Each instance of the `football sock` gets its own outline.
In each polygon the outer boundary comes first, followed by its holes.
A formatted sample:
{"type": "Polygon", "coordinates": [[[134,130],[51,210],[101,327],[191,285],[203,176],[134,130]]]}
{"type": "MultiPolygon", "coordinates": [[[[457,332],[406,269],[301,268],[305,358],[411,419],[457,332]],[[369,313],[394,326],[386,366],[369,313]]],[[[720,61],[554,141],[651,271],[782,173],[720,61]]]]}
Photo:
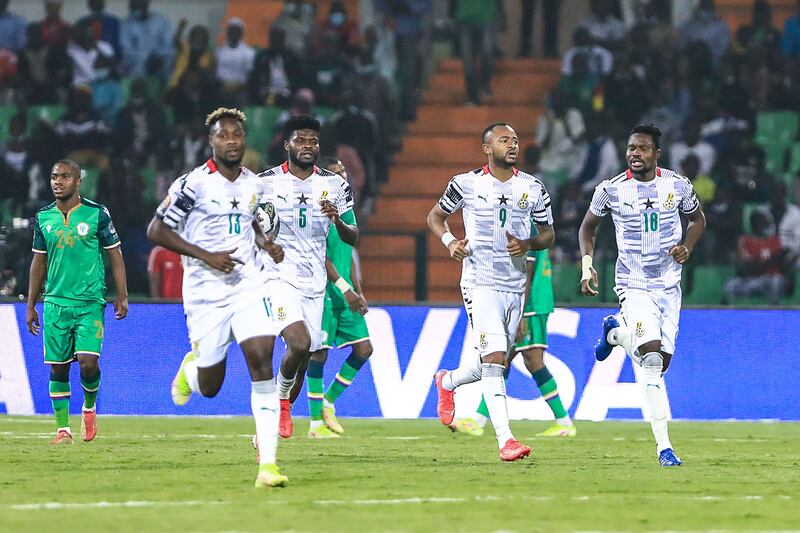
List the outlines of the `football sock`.
{"type": "Polygon", "coordinates": [[[49,391],[53,410],[58,430],[63,430],[70,431],[69,424],[69,407],[71,391],[70,384],[67,376],[65,381],[60,381],[56,379],[51,374],[49,384],[49,391]]]}
{"type": "Polygon", "coordinates": [[[279,419],[279,402],[274,380],[251,382],[251,408],[255,421],[258,444],[260,464],[274,464],[276,459],[279,419]]]}
{"type": "Polygon", "coordinates": [[[100,370],[98,369],[97,373],[93,376],[88,377],[81,374],[81,383],[84,393],[83,411],[91,411],[95,409],[96,400],[101,378],[100,370]]]}
{"type": "Polygon", "coordinates": [[[476,411],[475,419],[476,423],[482,427],[484,427],[489,418],[489,413],[487,405],[484,397],[482,395],[481,401],[476,411]]]}
{"type": "Polygon", "coordinates": [[[558,424],[567,426],[572,425],[569,415],[564,408],[558,392],[556,381],[546,366],[537,371],[532,376],[536,383],[542,396],[545,400],[550,408],[558,424]]]}
{"type": "Polygon", "coordinates": [[[481,364],[481,383],[483,394],[497,438],[498,445],[501,449],[507,441],[513,437],[510,430],[506,399],[506,394],[505,381],[503,375],[505,367],[503,365],[488,363],[481,364]]]}
{"type": "Polygon", "coordinates": [[[296,375],[289,377],[284,376],[280,368],[277,376],[278,394],[279,399],[284,400],[290,398],[290,394],[296,380],[296,375]]]}
{"type": "Polygon", "coordinates": [[[306,378],[310,418],[312,422],[322,420],[323,385],[323,373],[324,363],[314,360],[310,360],[308,364],[306,378]]]}
{"type": "Polygon", "coordinates": [[[663,381],[661,377],[663,361],[661,354],[657,352],[649,352],[642,357],[641,367],[646,399],[650,409],[651,416],[650,421],[652,431],[656,441],[658,454],[664,449],[672,447],[668,434],[667,414],[668,410],[668,401],[663,381]]]}
{"type": "Polygon", "coordinates": [[[459,367],[456,369],[446,373],[442,381],[442,386],[446,389],[451,391],[462,385],[475,382],[481,380],[481,368],[473,366],[474,367],[459,367]]]}
{"type": "Polygon", "coordinates": [[[345,360],[340,369],[326,391],[324,397],[329,403],[333,404],[352,382],[358,372],[367,360],[356,357],[353,353],[345,360]]]}
{"type": "Polygon", "coordinates": [[[199,381],[198,376],[198,368],[196,360],[192,360],[187,362],[184,366],[184,373],[186,377],[187,382],[191,390],[196,393],[200,393],[199,381]]]}
{"type": "Polygon", "coordinates": [[[607,341],[611,344],[621,346],[630,355],[634,355],[634,349],[633,343],[634,339],[629,328],[622,325],[616,328],[612,328],[607,335],[607,341]]]}

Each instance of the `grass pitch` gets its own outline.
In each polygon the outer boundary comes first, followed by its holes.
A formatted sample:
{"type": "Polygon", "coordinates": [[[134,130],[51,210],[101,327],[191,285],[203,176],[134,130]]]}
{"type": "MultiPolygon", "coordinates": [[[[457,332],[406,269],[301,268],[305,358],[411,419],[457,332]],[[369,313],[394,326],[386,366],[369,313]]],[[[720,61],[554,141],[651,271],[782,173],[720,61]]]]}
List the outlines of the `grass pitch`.
{"type": "MultiPolygon", "coordinates": [[[[342,419],[347,438],[323,441],[306,439],[307,419],[296,419],[294,438],[279,443],[279,465],[290,478],[290,487],[265,491],[253,489],[257,468],[249,437],[254,428],[251,418],[175,418],[99,417],[99,435],[91,444],[78,440],[73,447],[49,447],[54,423],[50,417],[0,417],[0,531],[17,533],[49,531],[159,532],[163,531],[236,532],[274,530],[311,531],[499,531],[787,530],[800,528],[800,427],[796,424],[708,423],[671,423],[671,437],[685,466],[666,470],[658,466],[648,424],[640,423],[581,423],[575,439],[546,439],[532,437],[548,425],[542,422],[512,422],[516,437],[533,447],[533,460],[501,465],[491,427],[480,439],[450,433],[435,420],[403,421],[342,419]]],[[[72,428],[80,428],[80,421],[73,417],[72,428]]]]}

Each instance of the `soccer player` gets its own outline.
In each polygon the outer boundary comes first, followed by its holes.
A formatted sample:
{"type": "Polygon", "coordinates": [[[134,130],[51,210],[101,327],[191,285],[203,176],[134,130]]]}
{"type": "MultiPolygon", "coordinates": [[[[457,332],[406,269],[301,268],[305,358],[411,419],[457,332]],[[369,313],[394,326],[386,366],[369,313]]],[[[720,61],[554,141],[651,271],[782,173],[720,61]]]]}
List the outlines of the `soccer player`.
{"type": "Polygon", "coordinates": [[[100,382],[99,358],[104,336],[105,286],[105,270],[101,250],[105,250],[111,267],[116,293],[114,302],[115,318],[119,321],[127,316],[128,298],[125,268],[118,236],[107,208],[80,195],[81,168],[72,160],[60,160],[51,168],[50,183],[56,201],[36,212],[33,223],[34,231],[26,319],[28,330],[38,336],[41,327],[35,306],[45,279],[44,308],[44,358],[50,369],[49,391],[58,431],[51,445],[73,444],[69,420],[70,384],[69,379],[70,363],[78,359],[84,398],[82,410],[81,436],[85,442],[93,441],[97,433],[96,403],[100,382]]]}
{"type": "MultiPolygon", "coordinates": [[[[366,322],[363,316],[368,310],[356,264],[356,252],[353,247],[343,242],[337,232],[329,232],[326,245],[328,283],[326,290],[322,324],[322,348],[311,354],[307,367],[302,365],[290,396],[292,401],[298,397],[302,386],[302,375],[307,374],[308,397],[310,417],[309,438],[335,438],[345,431],[336,418],[334,403],[352,382],[373,351],[366,322]],[[352,350],[328,388],[324,391],[323,370],[329,351],[334,345],[340,348],[351,346],[352,350]]],[[[319,166],[336,174],[347,180],[347,173],[342,161],[332,157],[325,157],[320,160],[319,166]]]]}
{"type": "Polygon", "coordinates": [[[668,434],[667,422],[668,402],[662,378],[669,366],[675,347],[681,302],[681,268],[690,256],[705,228],[705,216],[689,180],[671,170],[657,166],[661,133],[654,125],[638,125],[632,130],[627,143],[626,157],[628,169],[615,177],[605,180],[596,187],[591,203],[579,230],[579,238],[582,262],[581,292],[588,296],[597,296],[598,277],[592,263],[597,228],[603,217],[610,213],[615,227],[618,255],[615,272],[615,289],[620,301],[621,317],[606,316],[603,323],[603,333],[595,348],[596,358],[601,361],[606,359],[615,345],[622,346],[635,363],[640,365],[646,400],[651,415],[650,422],[657,446],[656,450],[660,465],[665,467],[680,466],[683,462],[674,452],[668,434]],[[688,219],[685,236],[682,227],[682,216],[688,219]]]}
{"type": "Polygon", "coordinates": [[[352,247],[357,243],[359,233],[353,209],[353,197],[351,187],[342,177],[315,164],[319,155],[319,121],[307,115],[299,115],[288,120],[283,128],[284,146],[287,152],[287,161],[260,174],[266,190],[264,198],[273,204],[282,228],[276,240],[285,250],[285,260],[279,264],[267,260],[268,287],[275,313],[276,328],[288,346],[278,376],[278,389],[280,400],[280,436],[290,438],[293,430],[290,396],[300,368],[307,363],[311,352],[316,352],[322,348],[322,319],[326,286],[326,241],[332,226],[343,243],[352,247]]]}
{"type": "MultiPolygon", "coordinates": [[[[537,436],[546,437],[572,437],[576,435],[576,429],[561,401],[555,379],[544,363],[544,353],[547,347],[547,321],[554,308],[551,265],[548,250],[540,250],[528,253],[527,261],[528,277],[528,291],[513,353],[508,362],[509,368],[512,358],[521,353],[526,367],[532,376],[555,418],[555,424],[537,436]]],[[[456,419],[451,426],[453,430],[476,436],[482,435],[484,426],[489,416],[486,402],[483,397],[474,419],[468,418],[456,419]]]]}
{"type": "Polygon", "coordinates": [[[278,419],[278,399],[272,369],[274,339],[272,317],[274,313],[263,282],[263,261],[258,249],[265,249],[275,261],[281,261],[283,252],[270,235],[264,236],[256,217],[264,191],[263,181],[241,164],[246,142],[245,115],[237,109],[219,108],[206,117],[212,158],[175,181],[148,227],[147,236],[155,243],[184,256],[183,302],[192,350],[186,354],[172,384],[172,397],[175,405],[185,405],[194,391],[211,398],[220,390],[225,376],[227,347],[235,338],[244,354],[251,378],[251,405],[259,442],[259,471],[255,484],[257,488],[284,486],[289,482],[275,464],[276,458],[278,419]]]}
{"type": "Polygon", "coordinates": [[[523,308],[523,301],[526,285],[526,254],[531,250],[540,250],[552,246],[554,239],[549,195],[540,180],[515,168],[519,150],[517,134],[509,124],[500,122],[491,124],[484,130],[482,149],[487,158],[487,165],[453,177],[439,201],[429,213],[427,221],[431,230],[449,250],[453,259],[463,262],[461,284],[465,307],[477,338],[478,356],[473,364],[451,371],[439,370],[434,377],[439,396],[437,410],[442,423],[449,426],[454,420],[454,391],[460,385],[480,380],[483,393],[496,434],[502,461],[514,461],[530,454],[531,449],[515,439],[509,427],[504,376],[506,360],[513,345],[523,308]],[[451,234],[446,219],[457,210],[464,208],[465,238],[460,240],[451,234]],[[538,233],[531,237],[531,220],[535,222],[538,233]]]}

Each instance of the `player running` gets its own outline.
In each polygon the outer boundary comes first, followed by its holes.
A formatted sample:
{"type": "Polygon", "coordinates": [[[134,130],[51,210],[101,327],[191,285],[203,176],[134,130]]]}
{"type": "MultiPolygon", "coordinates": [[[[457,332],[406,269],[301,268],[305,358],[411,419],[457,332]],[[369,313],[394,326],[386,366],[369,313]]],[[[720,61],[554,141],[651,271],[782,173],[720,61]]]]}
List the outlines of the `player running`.
{"type": "Polygon", "coordinates": [[[288,159],[282,164],[259,174],[266,190],[264,198],[274,205],[281,225],[277,241],[285,250],[285,260],[279,265],[267,259],[268,289],[272,299],[277,333],[282,335],[287,345],[287,351],[278,374],[278,389],[280,400],[280,436],[290,438],[293,430],[290,396],[299,371],[307,362],[311,352],[316,352],[322,348],[322,320],[326,286],[326,240],[332,225],[343,244],[355,246],[359,234],[353,209],[353,197],[351,187],[341,176],[316,166],[319,153],[319,121],[307,115],[301,115],[287,120],[283,130],[288,159]]]}
{"type": "MultiPolygon", "coordinates": [[[[322,348],[311,354],[307,367],[301,365],[290,399],[293,403],[302,390],[302,376],[306,374],[307,380],[310,421],[309,438],[337,438],[344,430],[335,415],[334,403],[352,382],[373,351],[366,322],[363,316],[369,309],[364,297],[356,259],[357,253],[353,247],[343,242],[337,232],[329,232],[326,247],[328,277],[322,323],[322,348]],[[323,370],[329,350],[335,345],[339,348],[352,346],[351,355],[345,360],[328,388],[324,391],[323,370]]],[[[332,157],[321,158],[319,166],[337,174],[347,181],[347,172],[341,161],[332,157]]]]}
{"type": "Polygon", "coordinates": [[[596,358],[601,361],[607,358],[614,346],[622,346],[631,358],[640,366],[646,401],[651,414],[650,423],[656,441],[659,463],[664,467],[679,466],[683,463],[673,451],[667,428],[668,400],[662,377],[668,368],[675,348],[681,302],[680,284],[682,265],[687,261],[705,228],[705,216],[689,180],[671,170],[657,167],[661,132],[654,125],[637,125],[628,138],[626,155],[628,170],[598,185],[579,231],[579,239],[582,258],[581,290],[584,295],[597,296],[598,276],[592,265],[596,231],[602,217],[610,213],[615,227],[618,254],[615,273],[615,289],[620,301],[621,315],[619,320],[613,316],[604,317],[603,333],[595,349],[596,358]],[[688,219],[685,237],[682,228],[681,214],[688,219]]]}
{"type": "Polygon", "coordinates": [[[484,131],[482,149],[488,161],[485,166],[452,178],[438,204],[433,207],[427,218],[430,229],[448,248],[452,258],[463,262],[461,284],[465,307],[478,340],[477,347],[479,356],[473,365],[451,371],[439,370],[434,377],[439,396],[437,409],[441,423],[451,425],[454,418],[454,390],[460,385],[480,380],[500,449],[500,458],[505,461],[514,461],[530,454],[531,450],[514,438],[509,426],[504,377],[506,360],[513,345],[523,308],[523,301],[526,285],[526,253],[531,250],[541,250],[552,246],[554,237],[549,196],[541,180],[514,168],[518,155],[518,138],[512,126],[502,122],[489,125],[484,131]],[[464,208],[465,239],[459,240],[450,233],[446,218],[460,208],[464,208]],[[536,223],[537,236],[531,237],[531,219],[536,223]]]}
{"type": "MultiPolygon", "coordinates": [[[[530,251],[527,258],[528,287],[523,314],[513,351],[508,363],[509,368],[513,357],[521,353],[526,367],[531,374],[539,390],[555,417],[555,424],[537,436],[545,437],[574,437],[577,431],[561,400],[555,379],[544,363],[544,354],[547,347],[547,321],[554,308],[554,299],[552,281],[552,271],[548,250],[530,251]]],[[[489,416],[486,402],[483,397],[474,418],[455,419],[451,426],[453,430],[475,436],[483,435],[483,428],[489,416]]]]}
{"type": "Polygon", "coordinates": [[[56,201],[36,212],[33,222],[34,231],[26,319],[28,330],[37,336],[41,328],[35,305],[46,278],[44,298],[44,358],[50,369],[49,390],[57,427],[56,437],[51,441],[52,445],[73,444],[69,420],[69,406],[71,391],[69,379],[70,365],[76,358],[79,362],[81,383],[84,393],[82,412],[81,437],[86,442],[92,441],[97,434],[96,401],[101,379],[99,360],[104,336],[105,294],[105,271],[101,250],[105,250],[112,270],[116,294],[114,302],[115,318],[119,321],[127,316],[128,298],[125,268],[118,236],[107,208],[80,195],[81,170],[78,164],[70,160],[60,160],[51,168],[50,183],[56,201]]]}
{"type": "MultiPolygon", "coordinates": [[[[263,283],[263,263],[258,248],[265,249],[274,260],[280,262],[283,256],[282,248],[264,235],[256,218],[264,191],[263,181],[241,164],[246,142],[245,115],[237,109],[219,108],[206,117],[213,157],[175,181],[148,228],[147,235],[154,243],[184,255],[183,302],[192,349],[184,358],[172,384],[172,397],[176,405],[185,405],[194,391],[211,398],[220,390],[225,376],[227,348],[235,338],[244,354],[251,378],[251,405],[260,445],[259,471],[255,484],[257,488],[285,486],[289,480],[276,466],[278,418],[278,397],[273,377],[272,362],[274,339],[270,300],[263,283]]],[[[273,206],[267,205],[262,208],[270,211],[273,206]]]]}

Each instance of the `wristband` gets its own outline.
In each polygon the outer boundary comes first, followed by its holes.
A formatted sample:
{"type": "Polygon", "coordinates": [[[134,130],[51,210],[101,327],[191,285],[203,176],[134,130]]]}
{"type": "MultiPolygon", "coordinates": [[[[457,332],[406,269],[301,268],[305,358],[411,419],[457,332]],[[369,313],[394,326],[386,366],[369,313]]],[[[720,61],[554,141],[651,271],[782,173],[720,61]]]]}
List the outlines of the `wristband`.
{"type": "Polygon", "coordinates": [[[352,287],[343,277],[339,277],[334,284],[337,289],[343,294],[354,289],[352,287]]]}
{"type": "Polygon", "coordinates": [[[449,248],[449,245],[453,242],[457,240],[457,239],[452,233],[448,232],[447,232],[442,235],[441,240],[444,245],[449,248]]]}
{"type": "Polygon", "coordinates": [[[581,260],[582,272],[581,281],[590,280],[592,279],[592,274],[591,272],[593,267],[592,264],[593,260],[591,255],[584,255],[581,260]]]}

